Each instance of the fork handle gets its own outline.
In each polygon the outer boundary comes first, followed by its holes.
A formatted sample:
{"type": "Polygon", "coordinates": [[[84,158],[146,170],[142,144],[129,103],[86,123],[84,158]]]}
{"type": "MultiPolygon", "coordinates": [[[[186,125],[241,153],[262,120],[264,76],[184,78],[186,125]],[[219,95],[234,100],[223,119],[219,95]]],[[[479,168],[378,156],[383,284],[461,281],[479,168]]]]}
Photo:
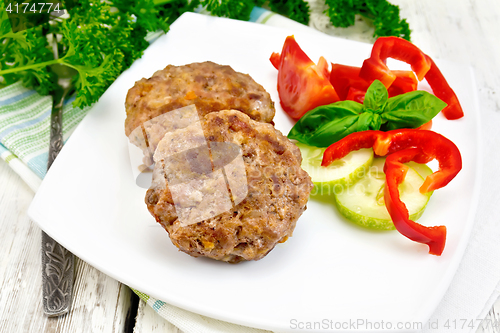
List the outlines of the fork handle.
{"type": "Polygon", "coordinates": [[[74,264],[74,255],[54,240],[42,230],[42,269],[43,305],[44,313],[50,317],[60,316],[69,312],[71,308],[73,288],[74,264]]]}
{"type": "Polygon", "coordinates": [[[62,125],[63,107],[64,99],[66,95],[66,91],[59,90],[55,95],[54,100],[58,102],[53,104],[53,108],[51,113],[50,136],[49,146],[48,161],[47,170],[49,170],[52,164],[59,153],[63,146],[63,136],[62,125]]]}
{"type": "MultiPolygon", "coordinates": [[[[70,311],[71,307],[73,290],[74,262],[74,255],[58,243],[42,230],[42,282],[43,298],[42,300],[44,313],[50,317],[60,316],[70,311]]],[[[51,115],[50,138],[48,160],[48,170],[63,146],[62,117],[62,111],[64,99],[67,91],[65,90],[53,96],[55,101],[51,115]]]]}

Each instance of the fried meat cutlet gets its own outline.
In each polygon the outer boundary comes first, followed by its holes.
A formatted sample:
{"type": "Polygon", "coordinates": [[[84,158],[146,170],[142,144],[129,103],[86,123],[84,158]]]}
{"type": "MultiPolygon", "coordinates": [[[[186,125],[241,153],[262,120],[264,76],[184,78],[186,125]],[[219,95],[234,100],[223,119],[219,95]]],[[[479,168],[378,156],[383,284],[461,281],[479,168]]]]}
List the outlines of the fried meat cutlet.
{"type": "Polygon", "coordinates": [[[195,105],[200,115],[203,116],[211,112],[230,109],[238,110],[246,114],[254,120],[262,122],[272,122],[275,112],[274,104],[269,95],[260,84],[256,83],[249,75],[234,71],[230,66],[226,66],[207,61],[179,66],[170,65],[163,69],[158,71],[149,79],[144,78],[136,82],[134,86],[128,92],[125,105],[127,117],[125,123],[125,132],[130,141],[144,150],[146,159],[155,151],[158,140],[162,138],[165,130],[156,126],[157,135],[153,138],[149,138],[143,143],[141,125],[166,113],[190,105],[195,105]],[[149,154],[145,149],[149,148],[149,154]]]}
{"type": "Polygon", "coordinates": [[[225,110],[208,114],[198,122],[165,134],[155,153],[155,168],[153,174],[153,184],[147,192],[145,200],[149,211],[168,233],[173,244],[182,251],[195,257],[202,256],[233,263],[245,260],[259,260],[268,254],[277,243],[286,241],[292,234],[298,219],[304,211],[313,185],[309,176],[301,167],[301,153],[297,147],[270,124],[254,121],[245,114],[235,110],[225,110]]]}

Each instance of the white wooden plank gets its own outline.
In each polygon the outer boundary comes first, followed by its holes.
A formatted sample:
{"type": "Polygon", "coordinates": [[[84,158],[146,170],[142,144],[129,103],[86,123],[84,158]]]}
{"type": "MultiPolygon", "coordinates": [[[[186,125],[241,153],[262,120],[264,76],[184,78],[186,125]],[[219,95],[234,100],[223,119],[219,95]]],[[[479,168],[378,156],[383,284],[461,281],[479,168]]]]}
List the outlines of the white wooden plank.
{"type": "Polygon", "coordinates": [[[476,333],[500,333],[500,298],[499,298],[494,305],[477,330],[476,333]]]}
{"type": "Polygon", "coordinates": [[[33,193],[21,179],[8,166],[5,162],[0,160],[0,237],[0,332],[75,332],[124,332],[126,314],[130,307],[131,290],[80,260],[76,260],[76,276],[72,311],[64,317],[48,318],[43,315],[41,304],[41,256],[40,252],[41,232],[38,226],[28,219],[26,212],[33,197],[33,193]]]}

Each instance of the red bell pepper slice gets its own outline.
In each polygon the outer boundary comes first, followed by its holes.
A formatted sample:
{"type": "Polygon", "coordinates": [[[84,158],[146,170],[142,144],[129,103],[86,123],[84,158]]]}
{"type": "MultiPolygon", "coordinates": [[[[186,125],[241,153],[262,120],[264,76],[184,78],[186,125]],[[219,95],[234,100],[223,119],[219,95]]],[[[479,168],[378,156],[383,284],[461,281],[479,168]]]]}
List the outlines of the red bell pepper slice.
{"type": "Polygon", "coordinates": [[[420,81],[422,80],[431,67],[431,63],[427,56],[415,45],[408,41],[398,37],[379,37],[376,41],[373,46],[370,58],[365,60],[360,72],[360,77],[369,80],[378,79],[388,88],[396,78],[396,75],[387,67],[386,62],[387,58],[391,58],[408,63],[420,81]]]}
{"type": "Polygon", "coordinates": [[[401,38],[395,37],[381,37],[376,40],[373,46],[370,58],[366,59],[363,64],[359,73],[359,77],[369,80],[379,79],[388,89],[396,79],[395,73],[388,68],[386,64],[387,58],[393,58],[408,63],[417,76],[419,81],[426,79],[436,96],[449,105],[442,110],[444,116],[450,120],[462,118],[464,114],[460,104],[456,95],[432,59],[411,43],[401,38]]]}
{"type": "MultiPolygon", "coordinates": [[[[387,132],[391,137],[391,144],[387,149],[388,154],[410,147],[417,147],[421,149],[423,153],[427,155],[429,159],[426,163],[433,159],[437,159],[439,163],[439,170],[428,176],[420,188],[420,192],[423,193],[435,190],[445,186],[456,176],[461,169],[462,163],[460,152],[454,143],[440,134],[432,131],[423,130],[401,129],[387,132]]],[[[416,161],[418,164],[423,162],[416,161]]]]}
{"type": "Polygon", "coordinates": [[[408,210],[405,204],[401,201],[398,186],[403,182],[409,167],[403,164],[412,161],[423,163],[429,158],[424,154],[420,148],[408,148],[394,153],[387,156],[384,167],[384,171],[386,176],[386,181],[384,189],[384,201],[395,227],[401,234],[414,241],[429,245],[429,254],[441,255],[444,249],[446,238],[446,226],[427,227],[410,220],[408,210]]]}
{"type": "Polygon", "coordinates": [[[366,92],[369,86],[372,81],[361,78],[359,76],[360,67],[349,66],[340,64],[332,63],[332,68],[330,74],[330,81],[338,95],[341,100],[346,100],[350,88],[354,88],[366,92]]]}
{"type": "Polygon", "coordinates": [[[425,76],[425,78],[429,84],[432,89],[433,93],[439,98],[448,104],[442,111],[443,115],[449,120],[453,120],[458,119],[465,115],[456,95],[453,90],[449,85],[439,69],[433,60],[429,57],[427,57],[432,64],[430,69],[425,76]]]}
{"type": "MultiPolygon", "coordinates": [[[[342,100],[353,100],[362,103],[364,99],[364,94],[361,92],[366,92],[368,88],[374,80],[367,80],[359,76],[361,68],[332,63],[332,68],[330,74],[330,80],[341,101],[342,100]]],[[[391,72],[397,77],[388,89],[389,97],[390,97],[416,90],[418,85],[417,79],[412,71],[402,71],[396,70],[391,72]]]]}
{"type": "Polygon", "coordinates": [[[351,152],[365,148],[374,148],[375,154],[382,156],[386,155],[391,142],[390,132],[386,132],[374,130],[355,132],[334,143],[327,148],[324,153],[321,165],[326,167],[336,160],[344,157],[351,152]]]}
{"type": "Polygon", "coordinates": [[[387,207],[395,226],[402,234],[411,239],[428,245],[431,254],[440,255],[444,247],[446,231],[445,227],[434,227],[430,228],[422,226],[415,227],[416,223],[409,220],[407,208],[399,199],[398,184],[403,180],[406,173],[405,168],[401,163],[412,160],[418,163],[426,163],[434,159],[439,161],[439,170],[428,176],[420,188],[421,193],[432,191],[445,186],[456,176],[461,169],[462,165],[461,155],[455,144],[440,134],[431,131],[410,129],[400,129],[386,132],[380,131],[367,131],[353,133],[333,144],[324,151],[322,166],[328,166],[334,161],[345,156],[352,151],[372,147],[376,155],[383,156],[388,155],[384,169],[386,176],[386,192],[390,195],[385,198],[387,207]]]}
{"type": "Polygon", "coordinates": [[[411,71],[393,70],[392,72],[396,75],[396,79],[394,81],[388,89],[389,97],[391,97],[413,91],[417,90],[418,85],[418,81],[414,73],[411,71]]]}

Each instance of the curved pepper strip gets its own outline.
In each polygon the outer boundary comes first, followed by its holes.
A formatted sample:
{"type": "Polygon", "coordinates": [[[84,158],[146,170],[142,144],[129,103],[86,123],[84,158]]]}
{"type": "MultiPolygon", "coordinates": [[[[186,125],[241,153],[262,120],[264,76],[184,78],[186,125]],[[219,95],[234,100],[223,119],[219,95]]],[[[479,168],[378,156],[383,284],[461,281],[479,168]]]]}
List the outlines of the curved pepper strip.
{"type": "Polygon", "coordinates": [[[391,138],[391,144],[387,148],[387,154],[391,154],[400,150],[412,147],[416,147],[421,149],[423,154],[427,155],[430,158],[425,162],[415,161],[418,163],[426,163],[434,159],[438,160],[439,164],[439,170],[428,176],[420,188],[420,192],[424,193],[444,187],[458,174],[462,167],[462,161],[460,152],[454,143],[442,135],[432,131],[408,129],[388,131],[387,133],[391,138]]]}
{"type": "Polygon", "coordinates": [[[360,67],[350,66],[335,63],[331,63],[332,68],[330,74],[330,81],[338,95],[341,100],[346,100],[350,89],[351,88],[362,91],[366,91],[370,85],[370,81],[360,78],[359,75],[360,67]]]}
{"type": "Polygon", "coordinates": [[[420,81],[424,79],[425,75],[430,69],[432,64],[429,59],[420,49],[410,42],[398,37],[379,37],[375,42],[373,46],[370,58],[366,59],[364,62],[359,75],[366,80],[373,80],[378,79],[388,88],[395,80],[396,76],[386,65],[387,58],[391,58],[408,63],[417,76],[420,81]]]}
{"type": "Polygon", "coordinates": [[[405,204],[401,201],[399,193],[399,185],[403,182],[409,167],[403,164],[412,161],[419,163],[423,163],[429,157],[421,152],[421,148],[408,148],[389,155],[387,156],[384,167],[384,172],[386,176],[386,180],[384,190],[384,201],[395,227],[401,234],[414,241],[428,245],[430,254],[441,255],[444,249],[446,238],[446,226],[425,227],[419,224],[410,219],[408,210],[405,204]]]}
{"type": "Polygon", "coordinates": [[[376,155],[383,156],[388,155],[384,169],[386,173],[386,190],[389,195],[385,200],[391,200],[386,205],[396,228],[405,236],[415,241],[429,245],[431,254],[440,255],[444,247],[446,232],[445,227],[415,227],[416,223],[410,220],[406,206],[399,200],[398,184],[403,181],[407,169],[402,163],[412,160],[418,163],[426,163],[434,159],[439,161],[439,170],[428,176],[420,188],[421,193],[432,191],[445,186],[458,174],[462,167],[461,155],[455,144],[443,136],[432,131],[409,129],[401,129],[386,132],[380,131],[366,131],[353,133],[333,144],[324,151],[322,166],[328,166],[334,161],[345,156],[352,151],[372,147],[376,155]]]}
{"type": "Polygon", "coordinates": [[[462,108],[455,93],[449,85],[434,61],[417,47],[408,41],[397,37],[381,37],[376,40],[373,46],[370,58],[366,59],[363,64],[359,73],[360,77],[369,81],[377,79],[381,81],[388,89],[396,79],[395,71],[391,71],[386,64],[387,58],[393,58],[410,64],[412,69],[415,73],[420,81],[425,78],[436,96],[448,104],[442,111],[443,115],[450,120],[458,119],[464,116],[462,108]]]}
{"type": "MultiPolygon", "coordinates": [[[[364,99],[364,93],[374,80],[367,80],[359,76],[361,68],[359,67],[349,66],[340,64],[332,63],[332,68],[330,74],[330,81],[341,100],[353,100],[362,103],[364,99]]],[[[393,70],[395,71],[390,71],[395,75],[395,79],[388,89],[389,97],[390,97],[416,90],[418,83],[417,79],[412,71],[393,70]]]]}
{"type": "Polygon", "coordinates": [[[441,72],[435,63],[431,58],[427,56],[432,65],[430,69],[425,76],[425,78],[432,89],[433,93],[448,105],[442,110],[443,115],[449,120],[453,120],[458,119],[464,116],[464,113],[456,95],[453,90],[449,85],[441,72]]]}
{"type": "Polygon", "coordinates": [[[415,75],[412,71],[407,71],[393,70],[392,72],[396,75],[396,79],[394,81],[388,89],[389,98],[397,95],[406,93],[408,92],[417,90],[418,84],[417,79],[415,75]]]}

